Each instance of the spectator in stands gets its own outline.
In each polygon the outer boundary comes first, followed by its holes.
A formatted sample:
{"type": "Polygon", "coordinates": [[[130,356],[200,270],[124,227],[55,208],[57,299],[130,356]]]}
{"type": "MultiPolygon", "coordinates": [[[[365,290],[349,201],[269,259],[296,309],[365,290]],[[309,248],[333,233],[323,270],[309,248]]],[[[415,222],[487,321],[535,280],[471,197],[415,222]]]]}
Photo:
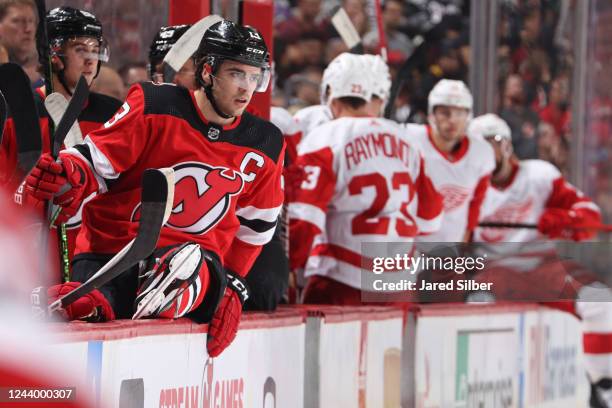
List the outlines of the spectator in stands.
{"type": "Polygon", "coordinates": [[[569,127],[570,116],[570,112],[568,108],[569,86],[569,81],[567,77],[563,76],[559,76],[552,81],[548,97],[548,103],[546,107],[540,111],[539,116],[541,120],[549,123],[553,126],[556,133],[559,136],[563,135],[569,127]]]}
{"type": "Polygon", "coordinates": [[[367,13],[365,7],[365,2],[362,0],[343,0],[341,4],[345,10],[350,19],[359,35],[363,38],[368,32],[370,28],[368,22],[368,18],[367,13]]]}
{"type": "Polygon", "coordinates": [[[503,92],[502,107],[500,115],[510,126],[512,133],[512,140],[514,151],[520,159],[532,159],[538,157],[538,134],[537,129],[539,122],[539,117],[526,103],[524,84],[522,77],[517,74],[512,74],[506,79],[503,92]]]}
{"type": "MultiPolygon", "coordinates": [[[[414,48],[411,40],[407,35],[400,31],[401,22],[404,11],[404,3],[400,0],[388,0],[383,4],[382,15],[382,19],[387,45],[387,50],[389,54],[389,58],[400,63],[404,61],[414,48]]],[[[378,30],[371,30],[363,39],[364,44],[369,48],[375,50],[379,43],[378,30]]]]}
{"type": "Polygon", "coordinates": [[[292,15],[277,25],[276,30],[277,36],[287,41],[297,40],[306,32],[314,32],[319,34],[322,38],[326,36],[329,24],[327,20],[321,17],[321,0],[298,0],[297,5],[292,11],[292,15]]]}
{"type": "Polygon", "coordinates": [[[459,56],[455,41],[446,39],[440,45],[439,55],[437,59],[429,68],[427,72],[423,74],[414,96],[414,105],[415,111],[427,112],[427,97],[434,86],[442,78],[448,79],[465,80],[465,74],[459,56]]]}
{"type": "Polygon", "coordinates": [[[147,72],[147,66],[145,62],[131,62],[124,65],[120,68],[118,72],[122,79],[125,87],[129,89],[133,84],[149,80],[147,72]]]}
{"type": "Polygon", "coordinates": [[[36,49],[37,9],[34,0],[0,0],[0,45],[5,47],[9,57],[9,62],[14,62],[22,66],[33,84],[40,80],[41,77],[38,71],[38,55],[36,49]]]}
{"type": "Polygon", "coordinates": [[[92,84],[91,91],[110,96],[123,102],[127,94],[127,90],[121,77],[114,69],[106,65],[101,66],[101,67],[98,75],[92,84]]]}

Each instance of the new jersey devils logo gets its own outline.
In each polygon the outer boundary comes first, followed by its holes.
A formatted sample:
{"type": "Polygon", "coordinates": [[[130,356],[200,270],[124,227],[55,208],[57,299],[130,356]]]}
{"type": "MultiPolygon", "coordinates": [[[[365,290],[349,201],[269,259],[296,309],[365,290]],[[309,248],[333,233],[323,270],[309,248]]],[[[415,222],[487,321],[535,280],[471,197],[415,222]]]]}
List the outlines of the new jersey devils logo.
{"type": "MultiPolygon", "coordinates": [[[[241,173],[234,170],[222,167],[215,167],[202,163],[183,163],[174,167],[175,173],[175,188],[173,208],[172,213],[166,225],[178,230],[193,234],[202,234],[207,232],[219,222],[226,214],[230,207],[231,197],[238,194],[243,190],[244,182],[241,173]]],[[[139,207],[131,219],[136,220],[139,216],[139,207]]]]}
{"type": "Polygon", "coordinates": [[[440,187],[439,192],[443,197],[444,210],[448,212],[452,211],[458,208],[465,202],[469,195],[469,191],[465,188],[460,186],[447,184],[440,187]]]}

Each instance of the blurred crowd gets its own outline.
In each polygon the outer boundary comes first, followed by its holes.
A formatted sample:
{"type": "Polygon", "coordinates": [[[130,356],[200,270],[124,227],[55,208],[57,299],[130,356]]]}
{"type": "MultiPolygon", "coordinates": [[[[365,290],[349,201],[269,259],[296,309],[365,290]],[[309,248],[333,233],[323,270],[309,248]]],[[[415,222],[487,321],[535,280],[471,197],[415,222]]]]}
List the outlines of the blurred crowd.
{"type": "MultiPolygon", "coordinates": [[[[568,151],[572,138],[570,124],[571,81],[573,72],[572,47],[572,2],[559,0],[499,0],[497,79],[498,85],[496,112],[510,124],[515,152],[522,159],[539,158],[552,162],[566,175],[568,171],[568,151]]],[[[422,123],[426,121],[427,94],[441,78],[460,79],[467,83],[470,66],[470,0],[386,0],[380,2],[382,24],[387,47],[388,61],[394,77],[404,62],[413,55],[419,40],[424,39],[427,52],[417,54],[413,61],[414,69],[407,75],[394,103],[393,117],[400,122],[422,123]]],[[[366,53],[379,52],[376,0],[275,0],[274,51],[275,73],[273,105],[287,108],[292,113],[304,107],[320,103],[320,83],[323,70],[332,59],[348,49],[331,23],[331,17],[342,6],[359,34],[366,53]]],[[[150,42],[158,28],[166,23],[167,1],[137,2],[74,0],[49,0],[47,6],[67,5],[92,10],[102,21],[111,51],[110,62],[103,67],[93,89],[123,100],[131,84],[148,79],[147,54],[150,42]]],[[[24,65],[34,84],[39,80],[35,47],[36,13],[21,0],[4,0],[2,4],[16,6],[0,8],[0,61],[9,59],[24,65]]],[[[595,86],[591,101],[588,133],[595,135],[597,146],[606,146],[612,108],[611,87],[595,86]]],[[[609,158],[612,153],[612,145],[594,156],[596,178],[590,191],[609,191],[604,185],[612,169],[609,158]]],[[[604,84],[608,82],[604,63],[591,67],[594,78],[604,84]]],[[[599,24],[597,37],[606,37],[605,24],[599,24]]],[[[604,61],[606,50],[595,50],[604,61]]]]}
{"type": "MultiPolygon", "coordinates": [[[[572,73],[572,56],[569,39],[567,10],[562,9],[563,2],[554,0],[509,0],[501,2],[498,30],[498,97],[496,110],[511,126],[515,151],[521,159],[542,158],[553,163],[563,171],[567,171],[568,144],[571,140],[570,127],[570,81],[572,73]]],[[[382,1],[381,14],[388,51],[388,58],[394,80],[398,70],[415,49],[418,37],[425,38],[427,51],[416,56],[415,67],[405,79],[395,103],[394,118],[401,122],[424,123],[426,119],[427,94],[441,78],[460,79],[467,83],[470,64],[470,1],[454,0],[441,1],[397,0],[382,1]]],[[[329,21],[339,7],[343,7],[360,35],[366,52],[377,53],[379,44],[378,33],[372,23],[373,3],[366,0],[346,0],[331,2],[316,0],[279,1],[276,9],[274,54],[276,77],[273,103],[294,112],[303,107],[319,103],[319,90],[322,71],[335,56],[348,50],[329,21]]]]}

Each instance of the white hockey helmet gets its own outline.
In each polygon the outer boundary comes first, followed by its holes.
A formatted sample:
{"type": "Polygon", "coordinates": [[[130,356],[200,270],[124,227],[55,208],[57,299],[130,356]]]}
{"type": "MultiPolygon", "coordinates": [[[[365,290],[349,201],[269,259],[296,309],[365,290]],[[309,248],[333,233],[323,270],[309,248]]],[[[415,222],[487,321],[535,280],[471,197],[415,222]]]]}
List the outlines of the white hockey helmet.
{"type": "Polygon", "coordinates": [[[365,54],[361,57],[365,59],[366,65],[369,69],[371,73],[372,87],[372,93],[386,102],[390,96],[391,80],[391,75],[387,64],[380,55],[365,54]]]}
{"type": "Polygon", "coordinates": [[[433,87],[428,96],[428,113],[431,114],[436,106],[447,106],[458,107],[468,109],[469,113],[471,114],[473,106],[473,99],[470,91],[464,82],[459,80],[442,79],[433,87]]]}
{"type": "Polygon", "coordinates": [[[508,140],[512,141],[511,130],[505,121],[497,115],[492,113],[488,113],[477,117],[470,121],[467,132],[471,137],[481,137],[483,138],[493,136],[499,136],[508,140]]]}
{"type": "Polygon", "coordinates": [[[365,60],[359,55],[348,53],[342,53],[332,60],[323,73],[321,93],[321,98],[322,104],[328,104],[332,99],[344,97],[354,97],[362,99],[366,101],[370,101],[372,94],[372,88],[371,81],[368,74],[365,60]]]}

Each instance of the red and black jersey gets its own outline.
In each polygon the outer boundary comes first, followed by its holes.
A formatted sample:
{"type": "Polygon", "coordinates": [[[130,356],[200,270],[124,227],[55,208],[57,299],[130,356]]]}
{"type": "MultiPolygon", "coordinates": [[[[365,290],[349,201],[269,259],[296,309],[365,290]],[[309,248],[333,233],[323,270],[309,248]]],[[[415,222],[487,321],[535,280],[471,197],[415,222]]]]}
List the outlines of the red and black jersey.
{"type": "MultiPolygon", "coordinates": [[[[14,125],[9,111],[9,116],[6,121],[0,149],[0,185],[7,191],[14,191],[18,186],[21,177],[14,177],[17,166],[17,152],[18,154],[16,135],[14,125]]],[[[93,92],[91,92],[88,99],[87,103],[78,118],[79,126],[83,135],[84,135],[98,128],[115,114],[121,105],[120,101],[111,97],[93,92]]],[[[44,105],[45,94],[43,88],[38,88],[34,93],[36,107],[40,125],[42,141],[42,152],[50,152],[49,123],[51,119],[44,105]]]]}
{"type": "Polygon", "coordinates": [[[88,161],[99,184],[99,194],[84,207],[82,228],[77,240],[76,259],[97,254],[115,254],[135,236],[138,226],[142,173],[148,168],[173,167],[175,174],[175,191],[173,212],[161,232],[158,247],[189,241],[193,241],[218,254],[225,266],[245,276],[263,244],[267,243],[273,235],[283,200],[281,181],[284,151],[284,145],[281,132],[272,124],[245,112],[230,125],[222,127],[208,121],[197,106],[194,93],[184,88],[166,84],[141,83],[131,88],[126,101],[116,115],[100,129],[89,134],[83,144],[66,151],[88,161]]]}
{"type": "MultiPolygon", "coordinates": [[[[11,193],[16,191],[23,176],[17,174],[17,137],[12,119],[9,117],[6,122],[0,150],[0,187],[11,193]]],[[[120,100],[101,94],[90,92],[87,103],[77,118],[83,136],[98,128],[115,114],[121,105],[120,100]]],[[[38,88],[34,94],[41,132],[42,142],[42,152],[50,152],[49,124],[51,119],[44,105],[45,94],[43,88],[38,88]]],[[[80,211],[75,217],[71,218],[66,225],[67,242],[69,259],[72,259],[76,243],[76,239],[81,223],[80,211]]],[[[59,256],[59,249],[56,233],[51,233],[49,243],[50,264],[59,267],[60,263],[59,256]]],[[[59,269],[50,280],[61,282],[61,276],[59,269]]],[[[15,200],[21,204],[20,197],[15,196],[15,200]]],[[[41,212],[41,216],[46,216],[41,212]]]]}

